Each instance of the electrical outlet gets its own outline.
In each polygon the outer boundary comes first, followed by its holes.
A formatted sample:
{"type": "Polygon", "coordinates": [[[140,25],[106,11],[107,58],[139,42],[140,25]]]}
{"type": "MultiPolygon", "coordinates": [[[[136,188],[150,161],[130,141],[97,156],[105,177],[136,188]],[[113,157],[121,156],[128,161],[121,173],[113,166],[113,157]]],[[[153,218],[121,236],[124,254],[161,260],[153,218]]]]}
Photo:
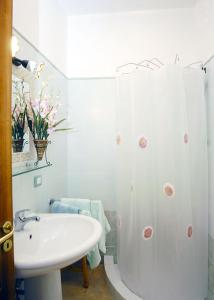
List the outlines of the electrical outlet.
{"type": "Polygon", "coordinates": [[[42,176],[40,175],[36,176],[34,176],[34,187],[38,187],[42,185],[42,176]]]}

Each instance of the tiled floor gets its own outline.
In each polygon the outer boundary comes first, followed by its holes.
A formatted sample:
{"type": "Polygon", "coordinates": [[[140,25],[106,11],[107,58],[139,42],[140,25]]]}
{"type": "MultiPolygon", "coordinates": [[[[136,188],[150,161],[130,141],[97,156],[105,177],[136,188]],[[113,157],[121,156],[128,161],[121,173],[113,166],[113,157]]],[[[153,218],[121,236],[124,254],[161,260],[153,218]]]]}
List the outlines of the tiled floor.
{"type": "Polygon", "coordinates": [[[74,272],[68,269],[62,270],[62,284],[63,296],[63,300],[113,300],[111,293],[108,286],[104,269],[103,265],[101,265],[94,270],[89,270],[89,280],[90,280],[88,289],[82,288],[82,274],[80,273],[74,272]]]}

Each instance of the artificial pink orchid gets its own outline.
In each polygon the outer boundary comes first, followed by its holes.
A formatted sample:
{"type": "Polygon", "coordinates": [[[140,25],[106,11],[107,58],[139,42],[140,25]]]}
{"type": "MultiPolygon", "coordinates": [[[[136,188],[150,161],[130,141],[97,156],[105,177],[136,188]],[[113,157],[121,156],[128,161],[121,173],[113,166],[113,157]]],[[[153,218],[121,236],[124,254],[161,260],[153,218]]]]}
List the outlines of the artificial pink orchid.
{"type": "Polygon", "coordinates": [[[61,121],[57,121],[56,116],[60,105],[57,101],[55,104],[52,104],[53,100],[54,97],[45,93],[45,89],[48,85],[43,85],[39,98],[34,99],[29,101],[29,105],[27,107],[27,115],[28,125],[30,129],[34,139],[41,140],[47,140],[48,136],[55,131],[65,130],[69,130],[72,128],[60,129],[56,129],[57,126],[64,121],[65,121],[65,118],[60,120],[61,121]]]}

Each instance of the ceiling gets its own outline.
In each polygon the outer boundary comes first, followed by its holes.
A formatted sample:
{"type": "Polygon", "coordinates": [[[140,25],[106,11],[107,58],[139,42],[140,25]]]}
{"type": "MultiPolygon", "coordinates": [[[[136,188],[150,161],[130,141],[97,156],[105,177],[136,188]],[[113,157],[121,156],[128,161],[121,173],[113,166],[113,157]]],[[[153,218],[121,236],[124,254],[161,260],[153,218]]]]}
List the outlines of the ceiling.
{"type": "Polygon", "coordinates": [[[93,14],[112,13],[127,12],[134,11],[138,11],[152,9],[159,9],[188,8],[192,7],[196,4],[197,0],[56,0],[61,7],[67,15],[78,15],[93,14]]]}

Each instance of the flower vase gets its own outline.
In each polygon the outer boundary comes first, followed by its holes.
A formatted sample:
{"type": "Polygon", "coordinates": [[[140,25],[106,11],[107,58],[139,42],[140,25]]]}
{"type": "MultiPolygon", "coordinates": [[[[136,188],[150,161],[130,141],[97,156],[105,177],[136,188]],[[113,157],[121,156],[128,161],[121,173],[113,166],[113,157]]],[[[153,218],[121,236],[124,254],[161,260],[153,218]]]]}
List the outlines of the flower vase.
{"type": "Polygon", "coordinates": [[[37,155],[37,160],[40,161],[42,160],[45,152],[47,148],[48,142],[48,140],[34,140],[34,144],[36,149],[37,155]]]}
{"type": "Polygon", "coordinates": [[[12,140],[12,144],[13,152],[15,153],[22,152],[23,150],[24,143],[24,139],[14,139],[12,140]]]}

